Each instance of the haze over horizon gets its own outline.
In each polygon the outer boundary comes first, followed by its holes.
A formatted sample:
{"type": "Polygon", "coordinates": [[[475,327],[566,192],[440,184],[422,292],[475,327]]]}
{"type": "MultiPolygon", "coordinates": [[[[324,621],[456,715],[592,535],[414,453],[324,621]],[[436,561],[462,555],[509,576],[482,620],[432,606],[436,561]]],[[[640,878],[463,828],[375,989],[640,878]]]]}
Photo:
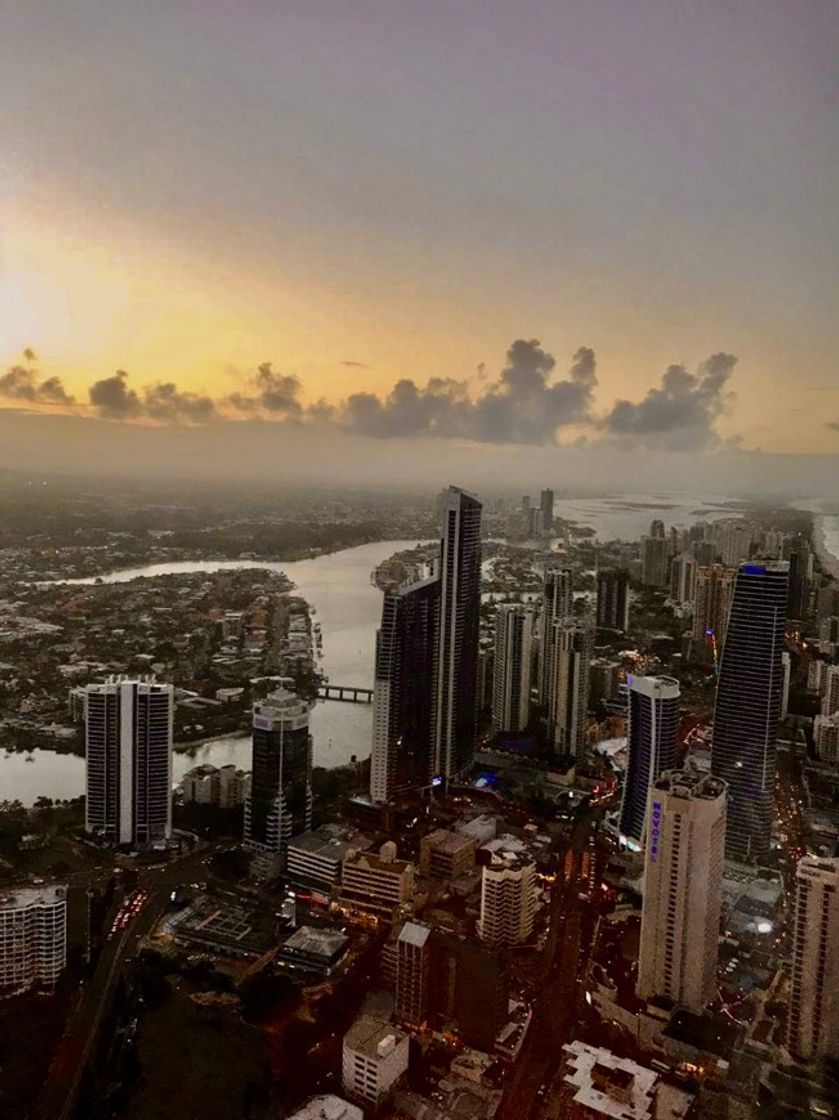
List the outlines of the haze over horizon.
{"type": "Polygon", "coordinates": [[[835,8],[822,0],[800,6],[774,0],[680,10],[662,0],[528,5],[527,17],[499,0],[458,4],[337,3],[141,5],[38,0],[10,7],[0,19],[0,130],[4,146],[0,299],[0,465],[48,471],[203,478],[335,478],[354,483],[459,477],[493,486],[566,475],[571,486],[659,487],[829,495],[839,462],[834,183],[837,109],[835,8]]]}

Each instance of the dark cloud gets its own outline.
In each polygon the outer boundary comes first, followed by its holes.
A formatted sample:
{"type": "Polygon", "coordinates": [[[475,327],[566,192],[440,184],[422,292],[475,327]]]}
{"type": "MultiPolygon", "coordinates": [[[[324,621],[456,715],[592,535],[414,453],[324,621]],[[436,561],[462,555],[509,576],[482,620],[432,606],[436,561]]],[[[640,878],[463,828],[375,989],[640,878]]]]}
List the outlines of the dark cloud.
{"type": "Polygon", "coordinates": [[[602,422],[602,426],[613,435],[632,439],[669,449],[700,449],[720,442],[714,423],[723,414],[732,399],[727,387],[737,360],[733,355],[719,353],[704,361],[693,375],[682,365],[671,365],[663,375],[660,387],[651,389],[639,403],[619,399],[602,422]]]}
{"type": "Polygon", "coordinates": [[[33,362],[37,362],[38,358],[36,352],[32,348],[26,347],[23,352],[23,356],[26,361],[33,362]]]}
{"type": "Polygon", "coordinates": [[[346,367],[363,369],[367,369],[370,367],[368,365],[362,362],[350,360],[342,360],[339,364],[346,367]]]}
{"type": "Polygon", "coordinates": [[[839,431],[839,420],[834,421],[830,421],[826,422],[825,426],[829,429],[835,431],[839,431]]]}
{"type": "MultiPolygon", "coordinates": [[[[40,380],[37,371],[31,368],[17,365],[11,367],[0,378],[0,398],[35,404],[72,405],[75,399],[65,390],[60,378],[54,376],[40,380]]],[[[36,360],[33,351],[27,349],[23,355],[30,361],[36,360]]]]}
{"type": "Polygon", "coordinates": [[[539,445],[553,442],[558,428],[587,420],[596,379],[594,352],[586,347],[577,351],[566,379],[550,383],[556,360],[535,341],[518,340],[508,349],[507,364],[496,381],[484,388],[476,399],[470,395],[467,382],[449,378],[433,378],[422,388],[410,379],[399,380],[384,400],[368,392],[351,395],[337,411],[338,421],[351,431],[380,438],[422,436],[466,439],[492,443],[519,443],[539,445]]]}
{"type": "Polygon", "coordinates": [[[249,380],[247,391],[243,393],[233,393],[227,399],[227,403],[235,410],[253,415],[267,414],[289,418],[302,417],[303,407],[298,399],[302,386],[297,376],[274,373],[271,363],[264,363],[259,366],[256,374],[249,380]]]}
{"type": "Polygon", "coordinates": [[[114,375],[96,382],[89,389],[90,402],[102,417],[113,419],[146,419],[170,423],[205,423],[217,417],[216,405],[210,397],[180,390],[171,382],[155,384],[139,393],[127,386],[128,373],[119,369],[114,375]]]}
{"type": "Polygon", "coordinates": [[[97,410],[100,416],[112,419],[130,419],[142,416],[143,408],[138,394],[126,384],[128,375],[124,370],[118,370],[114,375],[93,383],[89,389],[89,401],[97,410]]]}

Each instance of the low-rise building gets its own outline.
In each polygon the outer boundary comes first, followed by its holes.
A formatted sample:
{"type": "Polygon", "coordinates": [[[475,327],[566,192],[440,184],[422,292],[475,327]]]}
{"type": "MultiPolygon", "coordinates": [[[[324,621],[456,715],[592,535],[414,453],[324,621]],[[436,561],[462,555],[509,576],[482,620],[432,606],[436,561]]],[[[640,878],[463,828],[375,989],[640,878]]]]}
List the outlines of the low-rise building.
{"type": "Polygon", "coordinates": [[[562,1069],[562,1081],[567,1088],[565,1094],[577,1109],[567,1114],[584,1118],[610,1117],[614,1120],[678,1120],[693,1115],[694,1095],[664,1083],[656,1072],[628,1059],[621,1058],[605,1048],[591,1046],[576,1040],[563,1046],[565,1057],[562,1069]]]}
{"type": "Polygon", "coordinates": [[[220,808],[231,808],[244,802],[250,783],[250,775],[230,764],[218,768],[210,764],[202,764],[188,771],[181,780],[180,788],[185,802],[207,804],[220,808]]]}
{"type": "Polygon", "coordinates": [[[410,1038],[391,1024],[375,1016],[362,1014],[354,1023],[343,1039],[342,1081],[344,1092],[353,1098],[375,1108],[380,1106],[408,1071],[410,1038]]]}
{"type": "Polygon", "coordinates": [[[302,833],[290,840],[287,849],[286,880],[292,885],[326,898],[330,897],[341,881],[343,860],[369,848],[371,842],[360,833],[337,824],[326,824],[317,829],[302,833]]]}
{"type": "Polygon", "coordinates": [[[317,928],[303,925],[299,927],[283,944],[277,954],[277,960],[291,971],[320,976],[330,975],[341,963],[349,947],[349,938],[338,930],[317,928]]]}
{"type": "Polygon", "coordinates": [[[30,886],[14,888],[0,894],[0,998],[7,997],[32,989],[52,990],[66,964],[67,887],[51,883],[30,886]]]}
{"type": "Polygon", "coordinates": [[[460,833],[438,828],[420,841],[420,869],[422,874],[430,878],[446,881],[450,881],[466,874],[474,868],[477,843],[474,838],[460,833]]]}
{"type": "Polygon", "coordinates": [[[358,909],[390,920],[414,897],[415,887],[414,867],[412,863],[398,859],[396,855],[396,844],[387,841],[381,848],[378,856],[361,851],[343,861],[340,897],[342,904],[351,909],[358,909]]]}

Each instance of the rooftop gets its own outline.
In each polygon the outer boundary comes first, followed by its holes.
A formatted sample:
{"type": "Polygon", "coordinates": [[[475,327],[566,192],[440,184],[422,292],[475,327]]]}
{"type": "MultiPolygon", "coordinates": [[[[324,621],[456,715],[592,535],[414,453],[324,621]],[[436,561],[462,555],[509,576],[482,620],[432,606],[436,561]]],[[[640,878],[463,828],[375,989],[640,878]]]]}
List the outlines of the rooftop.
{"type": "Polygon", "coordinates": [[[426,943],[432,931],[427,927],[414,922],[406,921],[403,926],[399,936],[398,940],[420,947],[426,943]]]}
{"type": "Polygon", "coordinates": [[[290,852],[302,852],[309,855],[338,860],[342,859],[346,853],[365,850],[371,846],[370,840],[354,830],[335,824],[326,824],[317,829],[302,833],[292,838],[288,846],[290,852]]]}
{"type": "Polygon", "coordinates": [[[474,842],[473,838],[462,832],[456,832],[443,829],[437,829],[424,838],[423,843],[432,845],[435,849],[451,854],[455,854],[460,851],[471,846],[474,842]]]}
{"type": "Polygon", "coordinates": [[[39,906],[51,906],[66,900],[67,888],[62,884],[34,884],[30,886],[14,887],[0,893],[0,911],[18,909],[39,906]]]}
{"type": "Polygon", "coordinates": [[[627,1059],[620,1058],[605,1048],[593,1047],[578,1041],[563,1046],[568,1068],[562,1080],[578,1090],[573,1098],[576,1103],[589,1109],[592,1113],[610,1117],[616,1120],[652,1120],[658,1074],[627,1059]]]}
{"type": "Polygon", "coordinates": [[[284,948],[316,956],[330,958],[343,949],[349,943],[349,938],[338,930],[318,928],[302,925],[284,942],[284,948]]]}
{"type": "Polygon", "coordinates": [[[378,1017],[362,1014],[354,1022],[344,1037],[344,1044],[353,1051],[373,1059],[385,1056],[408,1036],[390,1023],[378,1017]]]}
{"type": "Polygon", "coordinates": [[[288,1120],[362,1120],[363,1114],[361,1109],[337,1096],[331,1095],[324,1095],[313,1098],[291,1115],[288,1120]]]}

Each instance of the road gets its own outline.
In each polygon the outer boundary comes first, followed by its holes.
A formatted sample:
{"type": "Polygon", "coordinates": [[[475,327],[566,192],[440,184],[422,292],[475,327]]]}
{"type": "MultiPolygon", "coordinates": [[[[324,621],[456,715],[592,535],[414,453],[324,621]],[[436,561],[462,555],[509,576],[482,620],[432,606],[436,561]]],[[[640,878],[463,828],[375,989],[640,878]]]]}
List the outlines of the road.
{"type": "Polygon", "coordinates": [[[552,1078],[561,1060],[561,1046],[573,1037],[578,993],[578,979],[584,975],[587,962],[581,951],[585,904],[578,896],[586,886],[582,879],[582,856],[588,845],[595,813],[589,813],[575,824],[569,845],[574,864],[562,889],[555,889],[551,898],[550,930],[545,952],[545,968],[541,983],[541,995],[534,1009],[533,1018],[521,1052],[506,1084],[498,1114],[498,1120],[526,1120],[540,1101],[539,1090],[541,1085],[552,1078]]]}
{"type": "MultiPolygon", "coordinates": [[[[108,1008],[124,962],[136,953],[140,939],[148,933],[165,909],[172,889],[180,883],[207,876],[207,870],[198,854],[161,866],[139,870],[139,887],[148,891],[150,896],[145,906],[120,932],[104,942],[95,970],[82,989],[79,1001],[69,1018],[65,1031],[50,1068],[35,1115],[40,1120],[68,1120],[72,1115],[82,1078],[92,1054],[100,1026],[108,1008]]],[[[116,903],[106,918],[106,930],[120,907],[116,903]]]]}

